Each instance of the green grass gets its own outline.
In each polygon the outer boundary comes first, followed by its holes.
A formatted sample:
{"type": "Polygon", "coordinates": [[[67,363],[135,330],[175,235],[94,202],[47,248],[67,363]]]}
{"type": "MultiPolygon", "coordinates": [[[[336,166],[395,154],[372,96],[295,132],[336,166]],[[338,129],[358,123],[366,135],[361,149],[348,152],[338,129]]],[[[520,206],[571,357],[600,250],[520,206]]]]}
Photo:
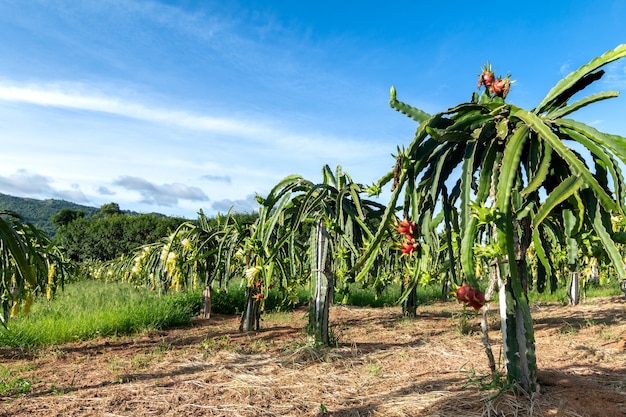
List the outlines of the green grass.
{"type": "MultiPolygon", "coordinates": [[[[49,302],[43,297],[36,298],[29,315],[11,319],[8,330],[0,327],[0,345],[25,348],[86,340],[99,336],[110,336],[134,334],[153,329],[161,329],[190,324],[193,317],[199,314],[202,302],[201,292],[193,292],[159,296],[156,292],[135,288],[125,283],[105,283],[100,281],[82,280],[66,285],[65,291],[59,291],[53,301],[49,302]]],[[[398,285],[391,285],[380,294],[352,283],[346,291],[337,291],[335,302],[366,307],[396,306],[401,291],[398,285]]],[[[224,314],[241,314],[245,301],[245,288],[233,282],[227,290],[214,290],[212,301],[212,312],[224,314]]],[[[295,305],[286,304],[280,291],[273,289],[266,299],[266,312],[288,311],[294,307],[309,304],[309,288],[302,287],[297,290],[299,302],[295,305]]],[[[418,305],[425,305],[441,298],[441,286],[437,285],[418,287],[418,305]]],[[[619,284],[600,287],[591,285],[586,292],[586,298],[621,295],[619,284]]],[[[557,301],[567,304],[566,290],[561,288],[552,294],[546,291],[542,294],[530,293],[531,302],[544,301],[557,301]]],[[[0,391],[26,389],[26,384],[18,379],[4,378],[0,374],[0,391]]]]}
{"type": "MultiPolygon", "coordinates": [[[[547,290],[542,293],[538,293],[535,291],[529,291],[529,300],[532,302],[559,302],[563,304],[568,304],[569,300],[568,301],[567,289],[564,287],[560,287],[552,293],[548,290],[547,290]]],[[[585,298],[605,297],[623,295],[620,289],[618,281],[613,283],[601,286],[599,285],[589,285],[582,293],[585,298]]]]}
{"type": "Polygon", "coordinates": [[[336,302],[347,305],[366,307],[386,307],[395,305],[400,295],[400,287],[397,285],[393,285],[386,288],[379,294],[369,289],[363,288],[359,285],[355,284],[351,284],[348,288],[348,292],[345,294],[338,292],[335,298],[336,302]]]}
{"type": "Polygon", "coordinates": [[[12,369],[4,365],[0,365],[0,396],[8,396],[26,393],[30,391],[31,387],[31,382],[17,375],[23,371],[28,370],[27,368],[17,369],[12,369]]]}
{"type": "Polygon", "coordinates": [[[585,290],[584,293],[586,297],[607,297],[611,296],[624,295],[620,288],[617,282],[614,285],[600,286],[589,285],[585,290]]]}
{"type": "MultiPolygon", "coordinates": [[[[364,307],[381,307],[396,306],[401,295],[400,285],[391,285],[378,294],[369,288],[364,288],[359,284],[351,284],[345,289],[337,289],[335,296],[335,303],[340,304],[364,307]]],[[[219,314],[240,314],[243,310],[245,302],[245,289],[236,283],[229,285],[227,289],[214,290],[212,294],[212,312],[219,314]]],[[[275,289],[271,290],[265,301],[265,311],[269,312],[276,311],[288,311],[297,306],[307,305],[310,297],[309,289],[303,286],[297,289],[298,301],[297,305],[289,305],[284,302],[282,293],[275,289]]],[[[437,284],[429,286],[417,286],[418,305],[428,304],[435,300],[441,300],[441,284],[437,284]]]]}
{"type": "MultiPolygon", "coordinates": [[[[362,287],[356,284],[351,284],[347,296],[337,295],[336,301],[349,305],[365,307],[386,307],[399,305],[398,302],[401,296],[401,289],[399,284],[393,284],[384,289],[380,294],[376,294],[373,290],[362,287]]],[[[428,304],[436,300],[441,300],[441,284],[437,284],[426,286],[417,286],[417,301],[418,305],[428,304]]]]}
{"type": "Polygon", "coordinates": [[[98,336],[107,336],[131,334],[152,329],[158,329],[189,324],[192,318],[200,312],[201,300],[201,293],[186,293],[160,296],[148,290],[138,289],[123,283],[105,283],[97,281],[85,280],[66,285],[65,291],[58,291],[55,299],[49,302],[43,297],[38,297],[33,304],[30,314],[11,319],[8,329],[0,329],[0,345],[29,348],[36,346],[56,344],[85,340],[98,336]]]}
{"type": "MultiPolygon", "coordinates": [[[[212,291],[211,308],[212,313],[229,315],[242,313],[245,305],[245,287],[242,286],[240,280],[235,280],[228,285],[226,289],[219,288],[212,291]]],[[[297,289],[298,302],[294,304],[287,301],[285,296],[277,289],[271,289],[265,300],[265,311],[288,311],[292,310],[296,307],[307,304],[309,300],[309,290],[303,286],[297,289]]]]}

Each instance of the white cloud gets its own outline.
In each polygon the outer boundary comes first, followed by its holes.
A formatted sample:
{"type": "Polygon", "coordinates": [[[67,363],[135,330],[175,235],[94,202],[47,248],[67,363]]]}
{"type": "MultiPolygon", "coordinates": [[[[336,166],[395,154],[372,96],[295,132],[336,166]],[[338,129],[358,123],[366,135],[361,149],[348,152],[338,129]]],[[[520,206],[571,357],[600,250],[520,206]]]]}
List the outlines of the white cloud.
{"type": "Polygon", "coordinates": [[[115,195],[115,192],[111,191],[111,190],[104,186],[99,186],[96,191],[101,195],[115,195]]]}
{"type": "Polygon", "coordinates": [[[209,201],[208,197],[200,188],[179,183],[156,185],[140,177],[123,176],[114,181],[113,184],[125,188],[125,189],[139,192],[143,198],[142,203],[170,207],[177,205],[180,199],[194,201],[209,201]]]}
{"type": "Polygon", "coordinates": [[[81,190],[72,189],[74,190],[60,190],[53,192],[53,196],[60,199],[84,204],[85,203],[89,203],[90,201],[81,190]]]}
{"type": "Polygon", "coordinates": [[[25,196],[29,197],[38,196],[45,198],[55,198],[67,200],[79,203],[85,203],[89,201],[88,199],[77,184],[72,184],[69,189],[59,189],[53,186],[53,179],[49,177],[23,169],[19,169],[13,174],[5,176],[0,176],[0,192],[18,196],[25,196]]]}
{"type": "Polygon", "coordinates": [[[217,212],[225,213],[232,209],[232,211],[242,213],[256,212],[259,208],[259,205],[256,199],[254,194],[250,194],[244,199],[239,199],[235,200],[225,199],[218,201],[212,202],[211,208],[217,212]]]}
{"type": "Polygon", "coordinates": [[[0,80],[0,101],[97,112],[163,125],[216,134],[221,137],[225,135],[264,144],[286,146],[291,149],[318,154],[323,153],[334,156],[339,149],[347,154],[354,154],[356,142],[348,138],[339,140],[335,137],[326,137],[314,132],[301,132],[295,133],[281,126],[275,126],[280,121],[254,121],[247,114],[237,118],[203,115],[184,110],[158,107],[127,100],[122,97],[108,96],[100,92],[89,91],[86,86],[67,83],[39,85],[40,84],[20,85],[0,80]],[[336,148],[343,145],[345,149],[336,148]]]}
{"type": "Polygon", "coordinates": [[[606,73],[604,77],[604,80],[608,87],[620,90],[626,89],[626,62],[622,61],[610,63],[605,69],[606,73]]]}
{"type": "Polygon", "coordinates": [[[230,176],[224,175],[223,176],[217,175],[211,175],[207,174],[202,176],[201,179],[213,182],[221,182],[229,184],[233,183],[232,182],[232,180],[230,176]]]}
{"type": "MultiPolygon", "coordinates": [[[[146,122],[152,125],[182,129],[210,135],[213,154],[220,151],[227,155],[235,156],[246,154],[270,160],[280,155],[287,155],[295,161],[320,160],[324,163],[334,164],[338,157],[345,163],[362,160],[364,155],[370,156],[374,153],[383,154],[388,153],[388,145],[378,142],[357,141],[351,138],[339,138],[332,135],[324,135],[314,131],[304,131],[300,130],[296,132],[282,120],[264,121],[255,121],[244,115],[237,118],[203,115],[184,110],[163,108],[126,100],[121,97],[108,96],[98,92],[94,93],[87,90],[85,86],[69,84],[43,85],[17,85],[4,81],[0,81],[0,100],[16,103],[99,112],[146,122]]],[[[182,134],[179,140],[185,140],[182,134]]],[[[112,128],[110,123],[106,129],[112,128]]]]}
{"type": "Polygon", "coordinates": [[[18,195],[27,195],[31,194],[35,195],[50,194],[55,191],[50,184],[52,183],[52,179],[36,173],[32,173],[24,169],[20,169],[14,174],[6,176],[0,176],[0,191],[11,194],[18,195]]]}
{"type": "Polygon", "coordinates": [[[49,106],[100,112],[151,122],[182,127],[194,130],[208,131],[235,136],[244,136],[249,138],[264,137],[270,137],[276,133],[267,127],[248,122],[243,124],[241,120],[193,114],[185,111],[146,106],[142,104],[131,102],[115,97],[108,97],[102,94],[79,91],[85,87],[66,85],[34,85],[20,86],[5,82],[0,82],[0,100],[12,102],[18,102],[44,106],[49,106]]]}

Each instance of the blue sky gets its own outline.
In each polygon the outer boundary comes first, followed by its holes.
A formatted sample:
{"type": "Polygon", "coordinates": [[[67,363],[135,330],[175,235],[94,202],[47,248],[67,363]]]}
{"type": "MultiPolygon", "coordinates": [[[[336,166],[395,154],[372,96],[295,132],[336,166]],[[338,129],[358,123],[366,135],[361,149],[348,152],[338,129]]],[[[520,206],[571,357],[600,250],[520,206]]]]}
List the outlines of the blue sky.
{"type": "MultiPolygon", "coordinates": [[[[511,73],[515,82],[507,101],[532,109],[556,82],[571,71],[626,40],[626,1],[430,2],[242,1],[0,0],[0,193],[36,198],[57,198],[94,206],[116,201],[122,209],[195,218],[199,208],[211,215],[233,207],[240,211],[256,210],[254,194],[266,194],[282,177],[297,173],[312,181],[321,181],[322,165],[341,166],[357,182],[371,184],[391,169],[394,163],[391,154],[411,141],[416,124],[388,107],[389,87],[395,84],[399,99],[429,112],[442,111],[471,98],[481,66],[489,60],[498,74],[511,73]]],[[[625,99],[622,95],[576,113],[572,116],[605,132],[626,136],[625,99]]],[[[626,90],[626,60],[606,66],[607,75],[589,90],[626,90]]]]}

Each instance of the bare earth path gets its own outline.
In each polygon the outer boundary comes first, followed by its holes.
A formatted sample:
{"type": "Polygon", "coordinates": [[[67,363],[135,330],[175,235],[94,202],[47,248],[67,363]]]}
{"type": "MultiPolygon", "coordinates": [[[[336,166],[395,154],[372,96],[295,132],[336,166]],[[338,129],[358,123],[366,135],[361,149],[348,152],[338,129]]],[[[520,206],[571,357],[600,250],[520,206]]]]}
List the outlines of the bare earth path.
{"type": "MultiPolygon", "coordinates": [[[[110,338],[49,348],[29,356],[1,348],[0,358],[5,367],[33,384],[28,393],[1,399],[0,416],[466,416],[626,416],[626,305],[622,296],[589,300],[576,308],[547,303],[533,306],[541,393],[530,398],[506,393],[489,402],[496,392],[480,390],[479,378],[487,374],[487,363],[478,332],[479,318],[471,317],[469,324],[474,332],[466,336],[459,331],[460,306],[451,302],[420,306],[416,320],[405,319],[398,308],[379,309],[336,307],[331,310],[332,328],[341,346],[333,349],[314,349],[307,346],[303,329],[306,323],[306,311],[266,315],[260,333],[244,334],[237,332],[239,317],[221,316],[195,321],[192,327],[128,337],[110,338]]],[[[496,357],[501,348],[498,328],[490,332],[496,357]]],[[[496,311],[490,311],[490,325],[498,327],[496,311]]]]}

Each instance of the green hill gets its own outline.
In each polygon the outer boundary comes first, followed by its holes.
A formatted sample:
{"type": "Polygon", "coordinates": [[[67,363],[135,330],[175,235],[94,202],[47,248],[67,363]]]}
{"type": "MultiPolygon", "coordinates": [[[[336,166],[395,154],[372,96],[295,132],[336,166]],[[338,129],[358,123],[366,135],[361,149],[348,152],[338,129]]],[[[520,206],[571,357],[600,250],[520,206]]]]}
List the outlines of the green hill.
{"type": "Polygon", "coordinates": [[[49,220],[53,215],[65,208],[78,211],[85,211],[85,217],[90,217],[99,212],[100,208],[91,207],[77,204],[63,200],[51,199],[41,200],[29,198],[16,197],[0,193],[0,210],[7,210],[15,212],[20,215],[28,222],[43,230],[48,236],[53,237],[56,233],[56,226],[49,220]]]}

